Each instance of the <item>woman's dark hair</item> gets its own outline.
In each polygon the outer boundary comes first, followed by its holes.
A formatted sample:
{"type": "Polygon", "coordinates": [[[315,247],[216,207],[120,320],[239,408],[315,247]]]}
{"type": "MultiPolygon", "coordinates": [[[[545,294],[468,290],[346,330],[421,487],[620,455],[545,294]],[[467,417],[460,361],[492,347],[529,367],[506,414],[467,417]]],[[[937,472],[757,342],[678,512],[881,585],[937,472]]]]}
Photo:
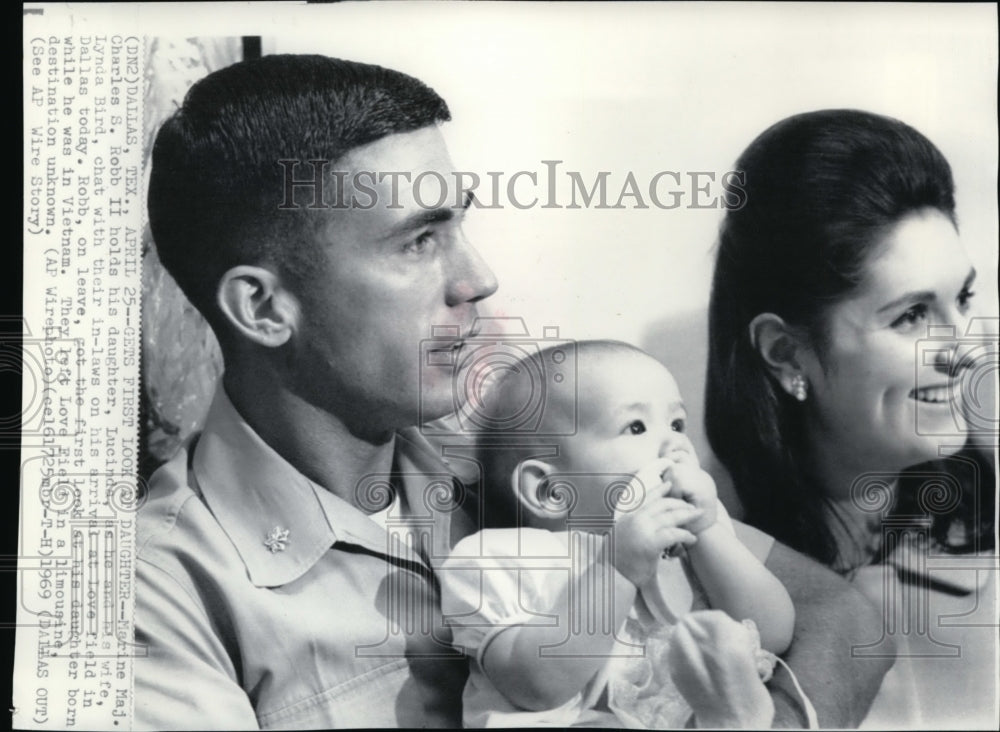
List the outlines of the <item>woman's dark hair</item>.
{"type": "MultiPolygon", "coordinates": [[[[802,407],[777,384],[751,342],[749,324],[758,313],[773,312],[806,334],[822,353],[825,313],[859,286],[867,263],[886,231],[907,214],[920,209],[936,209],[955,223],[954,183],[948,162],[926,137],[898,120],[857,110],[825,110],[792,116],[766,129],[744,152],[734,167],[741,175],[742,207],[728,210],[721,228],[709,310],[709,353],[706,392],[706,430],[711,446],[731,474],[748,521],[792,547],[832,566],[838,559],[836,543],[828,526],[819,482],[810,475],[805,455],[802,407]]],[[[934,521],[955,521],[953,515],[935,517],[934,521]]]]}

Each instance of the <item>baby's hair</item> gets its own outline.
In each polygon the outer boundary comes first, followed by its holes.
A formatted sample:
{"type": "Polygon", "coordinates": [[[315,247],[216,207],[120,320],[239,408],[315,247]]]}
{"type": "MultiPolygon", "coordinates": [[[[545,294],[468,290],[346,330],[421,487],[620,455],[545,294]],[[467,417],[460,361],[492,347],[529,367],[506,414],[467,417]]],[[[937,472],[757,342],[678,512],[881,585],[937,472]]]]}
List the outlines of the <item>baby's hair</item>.
{"type": "Polygon", "coordinates": [[[534,352],[527,353],[512,366],[497,372],[483,399],[480,413],[482,430],[477,437],[476,457],[482,469],[484,483],[480,490],[483,509],[483,528],[512,528],[520,525],[517,500],[512,489],[512,473],[520,463],[531,458],[546,459],[558,453],[564,440],[571,436],[577,426],[575,420],[578,410],[576,400],[587,395],[590,375],[587,367],[602,357],[633,355],[654,358],[636,346],[617,340],[596,339],[579,341],[568,348],[565,343],[548,345],[534,352]],[[541,388],[540,421],[528,430],[523,423],[508,428],[501,416],[511,413],[509,405],[525,403],[529,392],[541,388]],[[548,377],[539,385],[537,375],[544,375],[553,351],[575,350],[575,378],[563,378],[560,382],[548,377]]]}

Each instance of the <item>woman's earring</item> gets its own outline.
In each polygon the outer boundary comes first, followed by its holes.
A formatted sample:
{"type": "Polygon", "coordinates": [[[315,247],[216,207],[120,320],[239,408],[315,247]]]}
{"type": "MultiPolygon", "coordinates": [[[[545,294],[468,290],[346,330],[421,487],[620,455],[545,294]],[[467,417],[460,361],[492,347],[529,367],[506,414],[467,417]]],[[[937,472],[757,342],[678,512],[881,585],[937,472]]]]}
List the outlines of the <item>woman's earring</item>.
{"type": "Polygon", "coordinates": [[[796,374],[792,379],[790,386],[791,393],[798,401],[803,402],[807,399],[807,384],[805,378],[802,374],[796,374]]]}

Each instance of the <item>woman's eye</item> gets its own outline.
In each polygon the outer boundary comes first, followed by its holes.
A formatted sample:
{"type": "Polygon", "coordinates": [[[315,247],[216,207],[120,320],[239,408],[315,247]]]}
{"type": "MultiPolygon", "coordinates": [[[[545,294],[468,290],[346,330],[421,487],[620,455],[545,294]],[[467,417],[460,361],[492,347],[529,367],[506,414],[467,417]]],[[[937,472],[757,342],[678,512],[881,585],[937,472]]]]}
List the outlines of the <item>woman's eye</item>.
{"type": "Polygon", "coordinates": [[[969,307],[970,302],[976,293],[965,287],[959,294],[957,301],[958,301],[959,307],[963,311],[969,307]]]}
{"type": "Polygon", "coordinates": [[[643,421],[639,420],[634,420],[628,425],[626,429],[630,434],[635,435],[640,435],[646,432],[646,427],[643,421]]]}
{"type": "Polygon", "coordinates": [[[915,325],[923,320],[927,317],[928,307],[923,303],[919,303],[912,306],[891,324],[893,328],[901,329],[906,329],[915,325]]]}
{"type": "Polygon", "coordinates": [[[676,432],[683,433],[686,428],[686,421],[683,419],[674,419],[671,424],[671,429],[676,432]]]}
{"type": "Polygon", "coordinates": [[[407,242],[403,248],[404,252],[410,254],[420,254],[424,252],[428,246],[433,240],[433,232],[425,232],[413,240],[407,242]]]}

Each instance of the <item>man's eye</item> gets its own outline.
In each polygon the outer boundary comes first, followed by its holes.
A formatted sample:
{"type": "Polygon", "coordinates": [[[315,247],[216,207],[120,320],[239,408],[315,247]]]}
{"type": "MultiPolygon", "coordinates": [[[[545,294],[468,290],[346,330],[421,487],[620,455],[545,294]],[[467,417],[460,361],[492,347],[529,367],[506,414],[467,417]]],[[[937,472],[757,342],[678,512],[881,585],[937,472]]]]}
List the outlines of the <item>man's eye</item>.
{"type": "Polygon", "coordinates": [[[635,435],[640,435],[646,432],[646,426],[642,420],[635,420],[628,424],[626,429],[630,434],[635,435]]]}
{"type": "Polygon", "coordinates": [[[424,232],[413,240],[409,241],[404,245],[403,250],[405,253],[412,254],[422,254],[433,241],[433,232],[424,232]]]}
{"type": "Polygon", "coordinates": [[[891,324],[893,328],[905,330],[910,328],[923,320],[927,318],[928,309],[927,305],[923,303],[919,303],[912,306],[891,324]]]}
{"type": "Polygon", "coordinates": [[[959,294],[958,301],[959,308],[964,312],[969,306],[970,302],[976,293],[968,288],[964,288],[959,294]]]}
{"type": "Polygon", "coordinates": [[[683,433],[686,428],[686,420],[678,418],[672,421],[671,425],[671,429],[676,432],[683,433]]]}

